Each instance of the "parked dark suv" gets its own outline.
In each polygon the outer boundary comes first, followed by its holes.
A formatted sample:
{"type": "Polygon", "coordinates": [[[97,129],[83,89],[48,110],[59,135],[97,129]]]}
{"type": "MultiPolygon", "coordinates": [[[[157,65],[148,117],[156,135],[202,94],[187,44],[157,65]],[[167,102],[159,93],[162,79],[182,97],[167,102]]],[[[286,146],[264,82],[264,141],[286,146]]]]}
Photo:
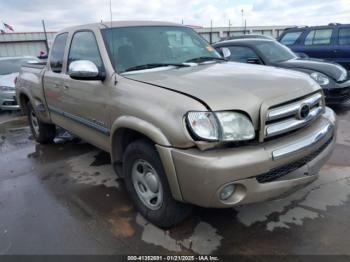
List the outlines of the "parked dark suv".
{"type": "Polygon", "coordinates": [[[320,58],[336,62],[344,66],[348,70],[350,70],[350,24],[330,24],[327,26],[303,27],[290,28],[284,31],[282,35],[278,39],[282,44],[286,45],[298,54],[305,54],[313,58],[320,58]]]}

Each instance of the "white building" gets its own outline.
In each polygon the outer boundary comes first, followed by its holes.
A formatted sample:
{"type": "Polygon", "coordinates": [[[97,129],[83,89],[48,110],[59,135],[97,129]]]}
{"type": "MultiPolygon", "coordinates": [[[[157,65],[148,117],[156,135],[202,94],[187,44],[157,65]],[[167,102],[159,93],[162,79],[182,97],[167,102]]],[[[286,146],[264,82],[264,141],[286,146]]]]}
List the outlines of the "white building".
{"type": "MultiPolygon", "coordinates": [[[[34,56],[39,56],[40,51],[48,52],[47,48],[45,34],[42,32],[36,32],[20,33],[14,32],[16,33],[8,33],[0,34],[0,57],[15,56],[23,56],[27,55],[34,56]]],[[[54,38],[55,32],[48,32],[47,35],[48,41],[49,46],[54,38]]]]}
{"type": "MultiPolygon", "coordinates": [[[[44,32],[32,32],[20,33],[14,32],[16,33],[10,33],[0,34],[0,57],[15,56],[23,56],[27,55],[34,56],[39,56],[40,51],[48,52],[46,42],[50,48],[56,32],[47,32],[47,43],[44,32]]],[[[254,26],[246,28],[236,27],[224,27],[202,28],[193,28],[209,42],[214,43],[225,37],[244,34],[260,34],[278,37],[283,30],[292,26],[254,26]]]]}
{"type": "Polygon", "coordinates": [[[195,28],[196,31],[200,34],[209,42],[214,43],[218,41],[222,38],[225,38],[229,36],[234,36],[246,34],[259,34],[271,36],[275,38],[276,38],[287,28],[294,27],[292,26],[251,26],[246,28],[242,27],[224,27],[202,28],[195,28]]]}

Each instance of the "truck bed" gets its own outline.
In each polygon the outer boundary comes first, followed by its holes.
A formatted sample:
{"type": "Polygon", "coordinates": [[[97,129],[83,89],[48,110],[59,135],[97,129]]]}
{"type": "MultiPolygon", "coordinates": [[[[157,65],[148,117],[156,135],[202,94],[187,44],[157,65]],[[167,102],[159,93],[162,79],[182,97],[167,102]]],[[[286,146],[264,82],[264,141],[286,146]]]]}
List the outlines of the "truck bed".
{"type": "Polygon", "coordinates": [[[43,78],[45,71],[46,65],[46,61],[41,63],[27,63],[22,66],[18,76],[17,89],[16,87],[17,94],[20,93],[26,94],[31,100],[35,102],[33,106],[36,107],[41,104],[46,106],[45,103],[45,96],[43,86],[43,78]]]}
{"type": "Polygon", "coordinates": [[[33,68],[40,69],[44,69],[47,63],[48,62],[39,62],[41,63],[37,62],[39,63],[26,63],[21,66],[24,67],[33,68]]]}

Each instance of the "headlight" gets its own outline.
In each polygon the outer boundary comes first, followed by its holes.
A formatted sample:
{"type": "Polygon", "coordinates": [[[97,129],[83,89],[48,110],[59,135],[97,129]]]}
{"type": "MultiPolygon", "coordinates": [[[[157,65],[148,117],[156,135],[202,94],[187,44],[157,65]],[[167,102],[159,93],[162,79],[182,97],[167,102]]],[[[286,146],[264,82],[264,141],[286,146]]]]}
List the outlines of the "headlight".
{"type": "Polygon", "coordinates": [[[192,133],[196,135],[199,138],[207,140],[215,141],[219,139],[218,127],[216,118],[215,117],[214,113],[210,112],[189,112],[187,115],[187,120],[189,125],[192,130],[192,133]]]}
{"type": "Polygon", "coordinates": [[[236,112],[189,112],[187,115],[187,122],[193,134],[200,139],[211,141],[237,141],[250,140],[255,138],[255,131],[253,126],[251,122],[248,117],[243,114],[236,112]]]}
{"type": "Polygon", "coordinates": [[[342,73],[341,74],[338,80],[340,82],[342,82],[346,80],[347,78],[347,73],[346,69],[340,66],[338,68],[340,69],[342,73]]]}
{"type": "Polygon", "coordinates": [[[222,131],[221,134],[221,140],[226,141],[236,141],[249,140],[254,139],[255,135],[255,131],[253,126],[250,120],[244,115],[240,113],[232,112],[217,112],[216,115],[220,123],[222,131]]]}
{"type": "Polygon", "coordinates": [[[0,91],[14,91],[15,89],[15,87],[5,86],[0,86],[0,91]]]}
{"type": "Polygon", "coordinates": [[[329,78],[323,74],[318,72],[312,72],[310,76],[320,85],[328,85],[330,81],[329,82],[329,78]]]}

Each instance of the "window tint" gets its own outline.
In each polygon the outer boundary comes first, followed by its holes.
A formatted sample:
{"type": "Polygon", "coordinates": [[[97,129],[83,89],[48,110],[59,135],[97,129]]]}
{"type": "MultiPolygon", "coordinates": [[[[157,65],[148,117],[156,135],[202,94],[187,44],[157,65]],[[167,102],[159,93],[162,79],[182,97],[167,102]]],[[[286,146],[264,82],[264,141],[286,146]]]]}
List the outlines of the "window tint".
{"type": "Polygon", "coordinates": [[[339,29],[339,44],[342,45],[350,45],[350,28],[343,28],[339,29]]]}
{"type": "Polygon", "coordinates": [[[295,44],[295,43],[302,33],[302,31],[296,31],[294,32],[287,33],[282,37],[281,42],[282,44],[287,45],[291,45],[295,44]]]}
{"type": "Polygon", "coordinates": [[[88,60],[92,62],[100,69],[101,71],[103,66],[99,51],[95,37],[93,33],[89,31],[81,31],[83,32],[78,32],[74,34],[71,44],[68,60],[68,67],[71,62],[79,60],[88,60]]]}
{"type": "Polygon", "coordinates": [[[63,60],[65,47],[68,34],[69,33],[64,33],[59,35],[55,38],[50,57],[50,66],[52,71],[58,73],[60,73],[62,70],[63,60]]]}
{"type": "Polygon", "coordinates": [[[280,62],[289,60],[297,58],[296,57],[296,55],[286,46],[281,44],[276,41],[267,41],[265,42],[261,42],[256,44],[255,46],[257,50],[261,53],[265,61],[269,61],[272,63],[280,62]]]}
{"type": "Polygon", "coordinates": [[[229,46],[231,47],[227,47],[230,51],[230,56],[227,58],[231,61],[247,63],[247,60],[250,59],[259,59],[259,58],[255,52],[249,48],[245,47],[233,46],[229,46]]]}
{"type": "Polygon", "coordinates": [[[332,29],[317,29],[319,30],[314,30],[310,31],[305,40],[305,45],[328,45],[331,43],[332,29]]]}

